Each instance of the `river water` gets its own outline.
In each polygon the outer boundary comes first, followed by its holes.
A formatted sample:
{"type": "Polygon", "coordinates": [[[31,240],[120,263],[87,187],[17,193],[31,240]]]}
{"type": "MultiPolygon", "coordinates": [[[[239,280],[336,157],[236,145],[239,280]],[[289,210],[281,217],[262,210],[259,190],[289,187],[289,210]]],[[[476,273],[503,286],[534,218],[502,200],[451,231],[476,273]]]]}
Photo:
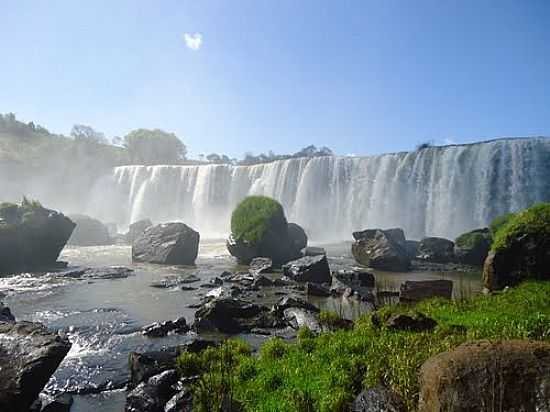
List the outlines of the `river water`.
{"type": "MultiPolygon", "coordinates": [[[[192,322],[195,310],[188,306],[199,303],[206,290],[183,291],[178,288],[162,289],[150,287],[151,283],[171,275],[194,274],[201,278],[200,285],[219,275],[225,270],[236,271],[247,269],[238,266],[228,254],[222,240],[202,240],[195,267],[187,267],[135,264],[131,263],[131,250],[130,246],[68,247],[62,253],[59,259],[69,262],[69,267],[92,267],[120,265],[135,269],[130,277],[120,279],[82,280],[58,276],[54,273],[42,274],[21,274],[0,279],[0,299],[10,308],[17,319],[40,322],[67,335],[72,343],[72,348],[46,387],[46,392],[69,391],[80,392],[107,385],[119,388],[128,378],[128,354],[132,351],[142,352],[180,344],[190,339],[192,335],[170,335],[164,338],[147,338],[139,330],[146,324],[185,316],[188,322],[192,322]]],[[[455,297],[478,293],[481,287],[479,273],[435,272],[383,273],[375,271],[377,287],[384,290],[397,290],[404,280],[453,279],[455,297]]],[[[119,412],[124,410],[125,390],[106,390],[98,394],[75,395],[71,412],[90,412],[100,410],[107,412],[119,412]]],[[[325,299],[316,298],[311,301],[321,307],[339,311],[350,319],[367,311],[363,305],[345,300],[329,298],[325,299]]],[[[355,265],[350,252],[350,243],[325,245],[332,270],[355,265]]],[[[266,338],[257,336],[243,336],[255,344],[266,338]]],[[[258,297],[259,302],[271,303],[273,296],[258,297]]]]}

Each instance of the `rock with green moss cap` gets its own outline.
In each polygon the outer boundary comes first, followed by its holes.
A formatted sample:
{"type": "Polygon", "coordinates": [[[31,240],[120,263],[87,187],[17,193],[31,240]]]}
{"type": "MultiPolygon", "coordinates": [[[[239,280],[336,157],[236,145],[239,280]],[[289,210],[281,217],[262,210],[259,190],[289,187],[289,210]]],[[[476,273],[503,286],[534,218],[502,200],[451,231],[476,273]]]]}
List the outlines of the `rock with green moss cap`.
{"type": "Polygon", "coordinates": [[[541,203],[517,213],[496,231],[490,253],[484,263],[483,276],[484,286],[490,290],[502,289],[507,286],[513,286],[526,279],[550,280],[550,203],[541,203]]]}
{"type": "Polygon", "coordinates": [[[20,204],[4,203],[0,204],[0,274],[18,272],[28,270],[41,270],[55,267],[58,256],[70,237],[75,225],[71,220],[60,213],[43,207],[38,202],[25,199],[20,204]]]}
{"type": "Polygon", "coordinates": [[[249,264],[254,257],[267,257],[272,259],[274,265],[278,266],[291,260],[301,257],[300,249],[304,248],[304,241],[307,246],[307,236],[304,240],[305,232],[297,225],[293,223],[290,229],[281,204],[275,200],[264,196],[251,196],[244,199],[233,212],[231,220],[231,234],[227,242],[227,247],[230,253],[242,264],[249,264]]]}
{"type": "Polygon", "coordinates": [[[477,266],[483,266],[484,261],[488,254],[490,249],[492,240],[489,228],[482,228],[467,232],[461,235],[455,239],[454,252],[456,258],[459,263],[477,266]]]}

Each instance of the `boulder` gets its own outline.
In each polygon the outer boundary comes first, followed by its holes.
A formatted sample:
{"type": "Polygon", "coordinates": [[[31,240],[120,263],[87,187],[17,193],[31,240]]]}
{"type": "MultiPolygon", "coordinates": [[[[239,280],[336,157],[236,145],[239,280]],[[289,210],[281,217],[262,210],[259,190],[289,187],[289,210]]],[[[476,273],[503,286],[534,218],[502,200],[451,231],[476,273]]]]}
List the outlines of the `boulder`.
{"type": "Polygon", "coordinates": [[[75,226],[73,222],[62,214],[52,210],[44,208],[36,204],[31,204],[23,202],[21,206],[11,204],[8,208],[5,203],[0,204],[0,273],[20,272],[27,270],[41,270],[55,267],[58,256],[69,238],[75,226]]]}
{"type": "Polygon", "coordinates": [[[416,258],[418,254],[418,250],[420,243],[419,241],[413,240],[406,240],[404,243],[404,248],[407,255],[411,260],[416,259],[416,258]]]}
{"type": "Polygon", "coordinates": [[[234,334],[248,332],[254,328],[269,328],[276,327],[280,324],[280,320],[276,317],[265,307],[250,303],[230,297],[222,297],[206,303],[198,309],[195,315],[195,321],[192,328],[198,333],[215,332],[234,334]]]}
{"type": "Polygon", "coordinates": [[[462,344],[453,350],[436,355],[426,361],[421,368],[419,379],[420,389],[419,412],[442,411],[459,412],[480,411],[548,411],[550,407],[550,343],[522,340],[511,340],[498,342],[478,341],[462,344]]]}
{"type": "Polygon", "coordinates": [[[262,273],[270,272],[273,267],[273,263],[270,258],[262,257],[257,257],[252,259],[249,266],[249,271],[253,276],[258,275],[262,273]]]}
{"type": "Polygon", "coordinates": [[[459,263],[475,266],[482,266],[489,252],[491,245],[492,237],[488,228],[483,228],[464,233],[455,239],[454,254],[459,263]]]}
{"type": "Polygon", "coordinates": [[[421,313],[416,313],[412,314],[396,314],[389,316],[384,323],[387,328],[391,330],[404,330],[408,331],[419,332],[428,331],[433,329],[437,326],[437,322],[421,313]]]}
{"type": "Polygon", "coordinates": [[[8,323],[0,323],[0,410],[4,412],[27,412],[46,384],[68,352],[71,346],[68,339],[48,331],[42,324],[26,322],[8,323]]]}
{"type": "Polygon", "coordinates": [[[299,253],[303,249],[307,247],[308,239],[307,235],[304,230],[301,226],[295,223],[288,223],[287,230],[288,228],[288,235],[290,243],[292,248],[295,253],[299,253]]]}
{"type": "Polygon", "coordinates": [[[405,281],[400,287],[400,291],[399,298],[400,302],[408,303],[421,301],[421,300],[435,297],[439,297],[447,299],[451,299],[452,296],[453,282],[449,280],[442,280],[410,281],[405,281]]]}
{"type": "Polygon", "coordinates": [[[165,405],[164,412],[192,412],[192,392],[189,387],[185,387],[174,395],[165,405]]]}
{"type": "Polygon", "coordinates": [[[144,262],[177,265],[193,265],[197,256],[200,236],[201,235],[183,223],[166,223],[147,228],[134,242],[132,246],[132,257],[135,262],[144,262]]]}
{"type": "Polygon", "coordinates": [[[150,219],[143,219],[130,224],[128,232],[126,234],[126,239],[128,243],[132,244],[145,230],[153,225],[150,219]]]}
{"type": "Polygon", "coordinates": [[[453,262],[455,258],[454,253],[454,243],[450,240],[438,237],[426,237],[421,240],[418,246],[418,251],[417,258],[437,263],[448,263],[453,262]]]}
{"type": "Polygon", "coordinates": [[[298,308],[314,312],[320,312],[319,308],[312,304],[300,298],[293,296],[283,296],[273,307],[271,312],[280,313],[289,308],[298,308]]]}
{"type": "Polygon", "coordinates": [[[109,233],[108,227],[100,221],[89,216],[75,214],[68,217],[77,224],[68,241],[68,244],[79,246],[91,246],[108,245],[114,243],[109,233]]]}
{"type": "Polygon", "coordinates": [[[239,264],[248,265],[254,258],[259,256],[258,247],[247,242],[242,240],[237,239],[231,234],[226,242],[226,246],[230,254],[236,258],[239,264]]]}
{"type": "Polygon", "coordinates": [[[319,321],[319,315],[317,312],[295,307],[291,307],[284,310],[283,313],[285,322],[293,329],[297,330],[303,327],[306,327],[312,331],[316,333],[320,332],[322,329],[321,325],[319,321]]]}
{"type": "Polygon", "coordinates": [[[335,293],[339,294],[344,293],[345,289],[349,288],[360,296],[369,296],[372,294],[372,290],[375,286],[375,278],[373,274],[364,270],[356,270],[342,269],[333,273],[331,288],[335,293]]]}
{"type": "Polygon", "coordinates": [[[305,291],[306,295],[310,296],[327,297],[331,295],[331,293],[330,289],[325,286],[321,285],[323,284],[307,282],[305,285],[305,291]]]}
{"type": "Polygon", "coordinates": [[[330,283],[331,279],[330,271],[327,258],[325,255],[311,257],[307,256],[290,262],[283,266],[284,275],[298,282],[325,283],[330,283]]]}
{"type": "Polygon", "coordinates": [[[185,333],[189,330],[189,326],[188,326],[184,317],[180,317],[174,321],[157,322],[143,327],[142,330],[143,335],[150,337],[164,337],[170,332],[174,331],[180,334],[185,333]]]}
{"type": "Polygon", "coordinates": [[[176,275],[168,276],[164,278],[157,281],[151,283],[150,286],[156,288],[162,288],[160,289],[169,288],[180,287],[187,284],[199,282],[202,279],[193,274],[189,274],[181,276],[176,275]]]}
{"type": "Polygon", "coordinates": [[[125,410],[127,412],[164,412],[164,405],[176,394],[177,390],[175,386],[178,380],[176,370],[170,369],[153,376],[146,381],[142,382],[127,395],[125,410]]]}
{"type": "Polygon", "coordinates": [[[80,269],[73,269],[62,271],[57,273],[57,276],[67,277],[71,278],[80,279],[119,279],[126,278],[134,273],[133,269],[121,266],[109,266],[107,267],[84,268],[80,269]]]}
{"type": "Polygon", "coordinates": [[[395,233],[377,229],[371,229],[360,232],[354,232],[353,235],[356,240],[352,245],[352,253],[356,261],[361,265],[378,269],[390,271],[407,271],[410,267],[410,259],[402,243],[395,240],[396,238],[400,239],[402,238],[395,233]]]}
{"type": "Polygon", "coordinates": [[[371,388],[362,391],[353,402],[351,409],[352,412],[406,412],[407,410],[403,401],[396,393],[382,386],[371,388]]]}

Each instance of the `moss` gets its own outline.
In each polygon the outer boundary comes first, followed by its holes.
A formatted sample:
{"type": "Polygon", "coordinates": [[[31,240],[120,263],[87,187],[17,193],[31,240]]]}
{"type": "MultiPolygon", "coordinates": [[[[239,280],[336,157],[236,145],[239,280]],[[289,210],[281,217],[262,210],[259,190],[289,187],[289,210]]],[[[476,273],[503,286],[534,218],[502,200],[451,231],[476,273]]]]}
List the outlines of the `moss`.
{"type": "Polygon", "coordinates": [[[494,236],[494,240],[492,246],[493,251],[503,250],[509,248],[512,241],[522,235],[530,235],[538,239],[550,238],[550,203],[541,203],[524,210],[508,218],[507,222],[498,229],[494,236]]]}
{"type": "Polygon", "coordinates": [[[492,237],[496,237],[495,236],[498,230],[511,220],[515,215],[514,213],[506,213],[508,214],[501,215],[497,217],[491,222],[489,226],[490,232],[492,237]]]}
{"type": "Polygon", "coordinates": [[[460,248],[469,249],[473,248],[477,245],[485,241],[485,237],[482,233],[476,232],[469,232],[461,235],[455,240],[455,244],[460,248]]]}
{"type": "Polygon", "coordinates": [[[236,208],[233,212],[231,220],[231,230],[233,235],[237,240],[244,241],[254,245],[258,244],[262,239],[268,230],[274,227],[279,227],[286,226],[287,224],[283,208],[280,203],[273,199],[263,196],[250,196],[243,200],[236,208]]]}

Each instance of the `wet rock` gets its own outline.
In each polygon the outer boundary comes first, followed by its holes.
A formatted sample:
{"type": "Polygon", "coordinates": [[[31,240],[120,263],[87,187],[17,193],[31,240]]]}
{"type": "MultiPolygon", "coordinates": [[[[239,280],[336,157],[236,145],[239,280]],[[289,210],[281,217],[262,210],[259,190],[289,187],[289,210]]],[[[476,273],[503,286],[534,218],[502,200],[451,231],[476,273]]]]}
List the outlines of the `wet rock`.
{"type": "Polygon", "coordinates": [[[143,335],[150,337],[162,337],[166,336],[170,332],[174,331],[177,333],[185,333],[189,330],[189,326],[188,326],[184,317],[180,317],[174,321],[156,322],[152,324],[146,326],[142,328],[143,335]]]}
{"type": "Polygon", "coordinates": [[[309,246],[311,247],[307,247],[302,250],[302,254],[305,256],[315,256],[326,255],[326,251],[324,248],[320,247],[313,247],[309,246]]]}
{"type": "Polygon", "coordinates": [[[396,393],[384,387],[381,386],[364,390],[360,393],[354,401],[351,410],[354,412],[407,412],[404,402],[396,393]]]}
{"type": "Polygon", "coordinates": [[[180,286],[186,284],[195,283],[201,280],[200,278],[192,274],[181,276],[173,275],[175,276],[168,276],[158,281],[156,281],[150,284],[151,287],[160,288],[172,288],[180,286]]]}
{"type": "Polygon", "coordinates": [[[76,226],[67,244],[79,246],[96,246],[113,244],[113,240],[110,235],[108,227],[100,221],[89,216],[83,215],[75,214],[68,217],[76,224],[76,226]]]}
{"type": "Polygon", "coordinates": [[[497,342],[479,341],[462,344],[454,350],[436,355],[426,361],[419,371],[420,395],[419,412],[444,411],[461,412],[493,410],[498,411],[547,411],[550,405],[550,343],[522,340],[510,340],[497,342]]]}
{"type": "Polygon", "coordinates": [[[74,222],[60,213],[40,206],[23,203],[21,206],[17,205],[4,206],[0,212],[0,258],[0,273],[6,273],[19,272],[27,270],[42,270],[57,267],[56,261],[70,236],[75,226],[74,222]]]}
{"type": "Polygon", "coordinates": [[[248,265],[253,259],[259,255],[258,247],[242,240],[238,240],[232,235],[230,235],[226,243],[226,246],[230,254],[236,258],[239,264],[248,265]]]}
{"type": "Polygon", "coordinates": [[[482,266],[490,250],[492,239],[490,232],[488,228],[483,228],[464,233],[455,239],[454,252],[457,261],[462,264],[466,264],[474,266],[482,266]]]}
{"type": "Polygon", "coordinates": [[[258,257],[251,260],[249,267],[249,271],[251,275],[256,276],[262,273],[271,272],[273,265],[272,260],[269,258],[262,257],[258,257]]]}
{"type": "Polygon", "coordinates": [[[308,238],[303,228],[299,225],[295,223],[288,223],[288,234],[289,240],[296,255],[301,249],[307,248],[308,238]]]}
{"type": "Polygon", "coordinates": [[[361,232],[354,232],[353,235],[356,240],[352,245],[352,253],[356,261],[361,265],[378,269],[392,271],[407,271],[410,267],[410,259],[405,249],[403,244],[395,240],[397,234],[378,229],[369,229],[361,232]]]}
{"type": "Polygon", "coordinates": [[[330,289],[323,285],[322,284],[307,282],[305,285],[305,289],[306,295],[311,296],[327,297],[331,295],[331,293],[330,289]]]}
{"type": "Polygon", "coordinates": [[[209,332],[218,332],[232,334],[247,332],[254,328],[263,328],[276,327],[280,320],[271,314],[266,307],[257,305],[233,298],[219,298],[206,303],[195,313],[195,321],[192,328],[198,333],[209,332]]]}
{"type": "Polygon", "coordinates": [[[73,396],[69,394],[62,394],[55,397],[51,402],[47,404],[43,407],[42,412],[69,412],[73,403],[73,396]]]}
{"type": "Polygon", "coordinates": [[[325,255],[311,257],[308,256],[292,261],[284,265],[283,268],[284,274],[293,280],[299,282],[324,283],[330,283],[331,279],[330,271],[327,259],[325,255]]]}
{"type": "Polygon", "coordinates": [[[416,302],[435,297],[439,297],[447,299],[451,299],[452,296],[453,282],[449,280],[442,280],[412,281],[407,281],[402,284],[400,288],[400,302],[416,302]]]}
{"type": "Polygon", "coordinates": [[[119,279],[126,278],[135,272],[131,269],[126,267],[120,266],[109,266],[107,267],[86,268],[80,269],[76,269],[63,271],[58,273],[58,276],[60,276],[78,279],[119,279]]]}
{"type": "Polygon", "coordinates": [[[415,313],[414,315],[406,314],[398,314],[392,315],[385,321],[385,325],[388,329],[395,330],[402,330],[418,332],[427,331],[434,329],[437,325],[437,322],[421,313],[415,313]]]}
{"type": "Polygon", "coordinates": [[[454,242],[450,241],[450,240],[438,237],[426,237],[419,242],[417,258],[438,263],[446,263],[453,262],[455,258],[454,253],[454,242]]]}
{"type": "Polygon", "coordinates": [[[193,265],[197,256],[200,236],[201,235],[183,223],[166,223],[147,228],[134,242],[132,248],[132,257],[135,262],[144,262],[177,265],[193,265]]]}
{"type": "Polygon", "coordinates": [[[166,404],[164,408],[164,412],[192,412],[192,393],[189,387],[185,387],[173,396],[166,404]]]}
{"type": "Polygon", "coordinates": [[[300,298],[293,296],[287,296],[283,297],[273,306],[272,311],[282,313],[285,309],[292,308],[296,308],[303,309],[309,311],[316,312],[320,312],[319,308],[312,304],[300,298]]]}
{"type": "Polygon", "coordinates": [[[126,235],[127,242],[131,244],[136,239],[149,227],[154,226],[150,219],[143,219],[130,224],[129,229],[126,235]]]}
{"type": "Polygon", "coordinates": [[[301,327],[305,327],[309,328],[312,332],[320,332],[322,328],[319,321],[319,314],[315,311],[305,310],[301,308],[291,307],[283,311],[285,322],[292,328],[296,330],[300,329],[301,327]]]}
{"type": "Polygon", "coordinates": [[[42,324],[26,322],[8,323],[0,323],[0,411],[5,412],[26,412],[37,397],[68,352],[71,346],[68,340],[48,331],[42,324]]]}
{"type": "Polygon", "coordinates": [[[173,369],[170,369],[153,376],[146,381],[141,383],[127,395],[125,410],[127,412],[164,412],[164,405],[175,395],[176,391],[174,387],[178,380],[177,372],[173,369]]]}
{"type": "Polygon", "coordinates": [[[15,318],[8,307],[4,306],[0,301],[0,322],[6,322],[13,323],[15,322],[15,318]]]}
{"type": "Polygon", "coordinates": [[[268,277],[263,275],[260,275],[256,277],[255,278],[252,285],[253,288],[269,287],[274,286],[274,282],[269,278],[268,277]]]}
{"type": "Polygon", "coordinates": [[[419,241],[413,240],[405,240],[403,246],[408,257],[412,260],[412,259],[416,259],[416,257],[418,254],[418,250],[420,243],[419,241]]]}
{"type": "Polygon", "coordinates": [[[375,278],[372,273],[364,270],[356,270],[342,269],[344,270],[339,270],[333,273],[331,288],[332,291],[337,294],[341,294],[345,292],[345,290],[349,288],[361,297],[372,296],[372,290],[375,285],[375,278]]]}

